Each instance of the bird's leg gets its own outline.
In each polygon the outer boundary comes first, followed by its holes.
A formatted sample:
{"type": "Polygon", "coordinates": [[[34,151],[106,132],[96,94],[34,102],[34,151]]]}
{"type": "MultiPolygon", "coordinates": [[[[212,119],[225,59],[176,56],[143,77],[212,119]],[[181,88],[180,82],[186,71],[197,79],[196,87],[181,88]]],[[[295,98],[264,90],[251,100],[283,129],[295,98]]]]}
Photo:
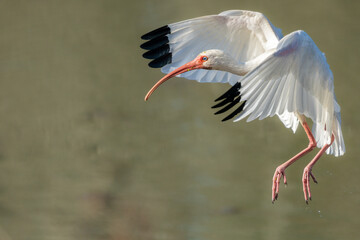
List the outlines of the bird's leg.
{"type": "Polygon", "coordinates": [[[303,117],[301,120],[301,124],[303,127],[308,137],[309,141],[309,143],[308,147],[303,150],[286,162],[277,167],[274,174],[273,178],[272,191],[272,202],[274,203],[275,200],[277,200],[279,189],[279,184],[282,176],[284,178],[284,182],[285,186],[287,184],[287,180],[285,174],[285,169],[288,167],[297,160],[309,152],[313,150],[316,146],[316,142],[307,123],[303,117]]]}
{"type": "Polygon", "coordinates": [[[315,183],[317,183],[316,179],[312,173],[312,168],[326,150],[330,147],[334,140],[334,135],[332,135],[331,142],[330,144],[327,144],[321,148],[321,149],[306,167],[304,168],[302,180],[303,184],[303,187],[304,197],[307,204],[309,199],[311,200],[310,183],[309,177],[310,179],[310,175],[311,177],[315,183]]]}

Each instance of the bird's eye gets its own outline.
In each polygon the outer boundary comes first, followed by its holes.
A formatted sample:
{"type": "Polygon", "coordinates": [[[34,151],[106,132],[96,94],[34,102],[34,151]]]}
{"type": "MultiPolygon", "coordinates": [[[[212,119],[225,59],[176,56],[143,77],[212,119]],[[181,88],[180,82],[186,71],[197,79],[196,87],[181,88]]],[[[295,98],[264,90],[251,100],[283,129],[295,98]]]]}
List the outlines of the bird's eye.
{"type": "Polygon", "coordinates": [[[203,61],[207,61],[209,59],[205,56],[203,57],[202,58],[203,61]]]}

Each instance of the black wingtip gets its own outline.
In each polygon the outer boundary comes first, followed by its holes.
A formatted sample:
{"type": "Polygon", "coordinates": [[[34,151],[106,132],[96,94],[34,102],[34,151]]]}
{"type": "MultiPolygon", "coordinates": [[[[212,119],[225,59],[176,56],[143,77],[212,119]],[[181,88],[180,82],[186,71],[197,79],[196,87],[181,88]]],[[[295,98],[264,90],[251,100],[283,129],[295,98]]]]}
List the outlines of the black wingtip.
{"type": "Polygon", "coordinates": [[[146,40],[150,40],[160,36],[162,36],[170,33],[170,27],[167,25],[164,26],[159,28],[145,34],[141,36],[141,39],[146,40]]]}
{"type": "Polygon", "coordinates": [[[230,96],[232,97],[228,97],[226,98],[222,101],[211,107],[212,108],[218,108],[223,106],[230,102],[232,102],[236,96],[230,96]]]}
{"type": "Polygon", "coordinates": [[[215,98],[215,102],[221,100],[225,98],[228,98],[230,96],[237,95],[239,91],[240,87],[241,89],[241,84],[242,83],[238,82],[227,91],[222,95],[216,99],[215,98]]]}
{"type": "MultiPolygon", "coordinates": [[[[238,82],[222,95],[214,101],[218,101],[222,100],[222,101],[211,107],[214,108],[224,107],[218,111],[214,113],[215,115],[223,113],[227,111],[236,105],[240,102],[241,102],[241,98],[242,98],[240,90],[241,88],[241,84],[242,83],[238,82]]],[[[245,106],[246,101],[247,100],[243,101],[241,105],[234,111],[222,120],[223,122],[229,120],[238,114],[243,110],[245,106]]]]}
{"type": "Polygon", "coordinates": [[[212,108],[218,108],[230,102],[231,100],[227,98],[222,101],[211,107],[212,108]]]}
{"type": "Polygon", "coordinates": [[[167,54],[162,56],[156,59],[155,59],[148,64],[149,67],[156,68],[160,68],[170,63],[171,63],[172,59],[172,54],[170,53],[167,54]]]}
{"type": "Polygon", "coordinates": [[[143,35],[141,38],[148,41],[140,45],[141,49],[150,50],[143,54],[143,57],[149,59],[154,59],[148,65],[149,67],[156,68],[160,68],[172,62],[172,54],[170,51],[169,40],[167,34],[171,34],[171,28],[167,25],[164,26],[143,35]]]}
{"type": "Polygon", "coordinates": [[[167,36],[159,36],[159,37],[152,39],[140,45],[140,48],[147,50],[152,50],[164,45],[170,42],[167,36]]]}
{"type": "Polygon", "coordinates": [[[235,99],[229,104],[215,113],[215,115],[220,114],[225,112],[234,106],[238,103],[240,102],[241,96],[240,96],[235,99]]]}
{"type": "Polygon", "coordinates": [[[243,111],[243,109],[245,105],[246,101],[244,101],[236,110],[229,115],[223,119],[222,118],[222,122],[232,119],[234,117],[242,111],[243,111]]]}
{"type": "Polygon", "coordinates": [[[144,53],[143,56],[144,58],[149,59],[155,59],[165,55],[169,53],[170,51],[170,47],[167,43],[166,45],[161,46],[157,48],[156,48],[144,53]]]}

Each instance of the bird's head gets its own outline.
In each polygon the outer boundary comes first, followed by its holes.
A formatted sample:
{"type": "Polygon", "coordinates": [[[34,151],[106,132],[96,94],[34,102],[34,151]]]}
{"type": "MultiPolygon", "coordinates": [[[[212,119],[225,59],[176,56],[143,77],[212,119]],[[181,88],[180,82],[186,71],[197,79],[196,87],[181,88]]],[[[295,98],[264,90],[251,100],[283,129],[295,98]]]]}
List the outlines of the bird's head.
{"type": "Polygon", "coordinates": [[[227,71],[229,66],[235,65],[237,64],[233,58],[228,54],[221,50],[217,49],[211,49],[213,50],[208,50],[201,53],[196,57],[199,58],[203,59],[203,69],[207,69],[227,71]]]}
{"type": "Polygon", "coordinates": [[[173,77],[182,73],[198,69],[203,69],[212,70],[210,69],[219,70],[227,70],[228,66],[234,63],[234,61],[232,57],[225,53],[221,50],[215,49],[211,49],[213,50],[208,50],[200,53],[195,59],[189,62],[178,68],[166,75],[155,84],[148,92],[145,97],[145,101],[147,101],[151,94],[163,83],[173,77]]]}

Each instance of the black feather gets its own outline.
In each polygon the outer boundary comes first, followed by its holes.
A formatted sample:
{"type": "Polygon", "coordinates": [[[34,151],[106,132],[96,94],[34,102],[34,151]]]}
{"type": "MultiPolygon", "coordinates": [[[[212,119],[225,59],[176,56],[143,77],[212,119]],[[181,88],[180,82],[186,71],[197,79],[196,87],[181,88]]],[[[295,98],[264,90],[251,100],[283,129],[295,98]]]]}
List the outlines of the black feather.
{"type": "Polygon", "coordinates": [[[168,44],[161,46],[155,49],[153,49],[149,51],[144,53],[143,56],[144,58],[149,59],[155,59],[165,55],[169,53],[170,52],[170,48],[168,44]]]}
{"type": "Polygon", "coordinates": [[[229,98],[230,97],[235,98],[235,96],[239,95],[239,91],[241,87],[241,83],[239,82],[238,82],[233,86],[226,92],[218,98],[215,101],[215,102],[221,100],[225,98],[229,98]]]}
{"type": "Polygon", "coordinates": [[[171,63],[172,59],[172,54],[170,53],[167,54],[162,56],[152,61],[148,64],[150,66],[148,67],[156,68],[160,68],[166,65],[167,64],[171,63]]]}
{"type": "Polygon", "coordinates": [[[210,108],[216,108],[221,107],[228,103],[233,101],[234,99],[234,97],[229,98],[231,97],[227,98],[224,99],[224,100],[213,106],[210,108]]]}
{"type": "Polygon", "coordinates": [[[155,49],[159,47],[168,43],[169,43],[169,40],[167,36],[159,36],[159,37],[152,39],[151,40],[144,43],[139,47],[146,50],[150,50],[155,49]]]}
{"type": "Polygon", "coordinates": [[[232,118],[238,114],[242,111],[243,111],[243,109],[245,105],[246,101],[244,101],[236,110],[229,115],[223,119],[222,120],[222,121],[226,121],[232,118]]]}
{"type": "Polygon", "coordinates": [[[171,31],[167,24],[166,26],[161,27],[145,34],[142,37],[141,35],[141,39],[145,40],[149,40],[159,37],[159,36],[163,36],[169,34],[171,31]]]}
{"type": "MultiPolygon", "coordinates": [[[[212,107],[212,108],[216,108],[226,106],[215,113],[215,114],[219,114],[223,113],[227,111],[233,107],[241,101],[241,93],[240,95],[241,84],[242,83],[238,82],[227,91],[214,101],[218,101],[223,100],[212,107]]],[[[246,101],[244,101],[238,108],[222,120],[222,121],[226,121],[232,118],[238,114],[244,109],[246,101]]]]}
{"type": "Polygon", "coordinates": [[[229,104],[222,109],[221,109],[215,113],[215,115],[220,114],[228,110],[234,106],[238,103],[240,102],[241,96],[240,96],[235,99],[229,104]]]}

